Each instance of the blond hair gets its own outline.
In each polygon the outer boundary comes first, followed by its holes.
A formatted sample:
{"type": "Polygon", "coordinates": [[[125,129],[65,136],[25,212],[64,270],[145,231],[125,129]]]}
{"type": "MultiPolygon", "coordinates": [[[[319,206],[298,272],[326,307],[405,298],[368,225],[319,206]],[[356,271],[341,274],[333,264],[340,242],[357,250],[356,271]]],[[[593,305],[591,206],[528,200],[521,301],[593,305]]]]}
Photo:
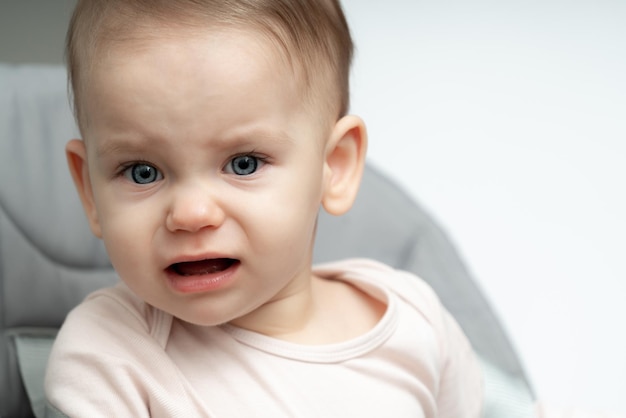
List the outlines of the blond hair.
{"type": "Polygon", "coordinates": [[[353,44],[345,17],[338,0],[79,0],[72,16],[67,35],[66,56],[70,93],[73,97],[74,110],[79,126],[82,126],[81,102],[87,76],[103,50],[115,42],[146,33],[157,28],[174,28],[187,27],[194,28],[229,27],[254,29],[274,41],[301,78],[307,95],[324,101],[323,106],[331,110],[335,119],[347,113],[349,102],[349,74],[353,51],[353,44]]]}

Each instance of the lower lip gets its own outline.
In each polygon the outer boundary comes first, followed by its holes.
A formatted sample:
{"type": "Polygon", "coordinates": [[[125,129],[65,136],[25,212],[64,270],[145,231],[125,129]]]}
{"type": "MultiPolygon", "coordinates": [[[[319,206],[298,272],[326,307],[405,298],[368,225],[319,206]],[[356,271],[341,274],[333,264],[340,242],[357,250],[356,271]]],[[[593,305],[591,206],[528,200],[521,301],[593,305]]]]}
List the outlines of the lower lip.
{"type": "Polygon", "coordinates": [[[182,276],[171,272],[167,272],[169,285],[175,292],[189,294],[216,291],[224,288],[234,281],[236,272],[240,266],[240,262],[237,262],[224,271],[209,274],[188,276],[182,276]]]}

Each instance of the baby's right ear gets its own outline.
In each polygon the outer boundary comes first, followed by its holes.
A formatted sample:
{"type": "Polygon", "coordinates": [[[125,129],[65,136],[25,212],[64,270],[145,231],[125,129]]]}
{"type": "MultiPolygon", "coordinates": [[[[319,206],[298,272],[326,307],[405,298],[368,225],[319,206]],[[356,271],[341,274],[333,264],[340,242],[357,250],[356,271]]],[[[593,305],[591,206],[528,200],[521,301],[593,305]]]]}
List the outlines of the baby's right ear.
{"type": "Polygon", "coordinates": [[[70,172],[73,179],[84,209],[91,229],[94,235],[100,238],[102,237],[101,229],[97,213],[87,162],[87,151],[83,140],[73,139],[68,142],[66,146],[66,155],[70,172]]]}

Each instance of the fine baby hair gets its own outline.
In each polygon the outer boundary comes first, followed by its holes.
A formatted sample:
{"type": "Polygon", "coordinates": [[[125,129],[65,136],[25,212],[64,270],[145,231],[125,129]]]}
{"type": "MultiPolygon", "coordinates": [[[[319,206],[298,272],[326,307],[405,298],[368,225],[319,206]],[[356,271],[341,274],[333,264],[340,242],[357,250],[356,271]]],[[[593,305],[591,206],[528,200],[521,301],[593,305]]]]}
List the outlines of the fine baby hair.
{"type": "Polygon", "coordinates": [[[353,44],[345,17],[338,0],[307,1],[303,0],[255,0],[233,1],[210,0],[206,1],[190,0],[79,0],[71,19],[67,36],[66,55],[69,82],[73,93],[74,109],[79,125],[82,126],[81,97],[91,69],[98,64],[98,57],[112,47],[123,47],[125,41],[144,36],[148,38],[156,32],[171,30],[173,35],[179,30],[208,29],[237,29],[254,30],[272,42],[284,59],[288,61],[297,77],[301,80],[303,91],[309,99],[322,100],[335,119],[346,114],[349,106],[349,76],[353,50],[353,44]]]}

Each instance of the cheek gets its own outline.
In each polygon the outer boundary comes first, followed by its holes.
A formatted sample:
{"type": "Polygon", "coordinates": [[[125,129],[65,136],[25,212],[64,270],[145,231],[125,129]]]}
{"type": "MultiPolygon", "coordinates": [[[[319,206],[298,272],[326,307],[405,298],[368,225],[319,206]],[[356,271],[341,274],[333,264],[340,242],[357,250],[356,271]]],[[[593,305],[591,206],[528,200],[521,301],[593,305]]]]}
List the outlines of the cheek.
{"type": "Polygon", "coordinates": [[[158,226],[156,220],[158,208],[154,205],[143,202],[141,204],[125,201],[114,193],[107,193],[107,190],[101,190],[96,202],[103,240],[112,263],[118,271],[122,271],[133,265],[142,258],[148,256],[153,237],[158,226]]]}
{"type": "Polygon", "coordinates": [[[145,258],[148,253],[149,244],[146,242],[145,229],[138,219],[131,217],[127,218],[120,216],[116,217],[110,217],[102,226],[103,239],[108,253],[112,263],[116,270],[123,276],[125,271],[130,267],[139,263],[141,259],[145,258]]]}
{"type": "Polygon", "coordinates": [[[268,253],[278,247],[286,252],[297,251],[301,252],[311,245],[315,229],[315,225],[321,202],[321,181],[320,176],[310,176],[306,178],[301,175],[289,177],[289,180],[281,183],[280,187],[276,187],[272,193],[263,198],[253,212],[255,219],[255,228],[263,237],[263,245],[268,253]]]}

